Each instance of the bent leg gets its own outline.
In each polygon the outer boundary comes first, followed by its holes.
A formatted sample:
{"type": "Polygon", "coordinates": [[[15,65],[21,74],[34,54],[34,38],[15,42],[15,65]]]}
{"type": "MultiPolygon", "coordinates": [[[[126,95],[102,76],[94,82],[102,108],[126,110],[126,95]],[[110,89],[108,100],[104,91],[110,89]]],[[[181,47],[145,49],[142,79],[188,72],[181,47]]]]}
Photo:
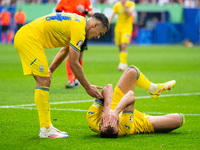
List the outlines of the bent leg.
{"type": "Polygon", "coordinates": [[[155,132],[159,132],[166,133],[173,131],[173,130],[182,126],[185,124],[185,117],[181,114],[175,113],[177,114],[170,114],[162,116],[150,116],[148,119],[151,123],[153,126],[155,132]]]}
{"type": "Polygon", "coordinates": [[[129,67],[129,68],[126,69],[119,80],[117,84],[117,85],[121,91],[125,94],[130,90],[134,91],[135,84],[137,79],[137,71],[134,69],[129,67]]]}

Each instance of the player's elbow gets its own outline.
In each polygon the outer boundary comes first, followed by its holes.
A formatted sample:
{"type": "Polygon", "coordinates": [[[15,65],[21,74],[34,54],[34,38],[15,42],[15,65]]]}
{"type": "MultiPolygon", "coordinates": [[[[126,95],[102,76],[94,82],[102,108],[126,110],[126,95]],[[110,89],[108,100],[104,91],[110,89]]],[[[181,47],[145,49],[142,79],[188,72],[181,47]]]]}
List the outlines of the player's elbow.
{"type": "Polygon", "coordinates": [[[112,84],[108,84],[104,87],[107,89],[113,89],[113,85],[112,84]]]}
{"type": "Polygon", "coordinates": [[[135,101],[135,95],[133,91],[131,90],[129,90],[127,94],[127,96],[130,98],[128,98],[133,104],[135,101]]]}

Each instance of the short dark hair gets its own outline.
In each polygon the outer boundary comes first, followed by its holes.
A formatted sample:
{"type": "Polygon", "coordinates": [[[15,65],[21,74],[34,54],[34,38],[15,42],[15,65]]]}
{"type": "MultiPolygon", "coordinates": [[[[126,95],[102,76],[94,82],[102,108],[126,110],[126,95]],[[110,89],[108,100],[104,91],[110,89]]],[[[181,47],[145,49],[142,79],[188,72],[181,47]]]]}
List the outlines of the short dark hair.
{"type": "Polygon", "coordinates": [[[100,134],[101,138],[117,138],[118,136],[118,132],[116,133],[114,133],[114,128],[113,128],[109,125],[107,130],[104,132],[100,131],[100,134]]]}
{"type": "Polygon", "coordinates": [[[102,13],[95,13],[91,16],[102,22],[102,23],[106,28],[107,26],[107,30],[109,30],[110,25],[109,24],[108,18],[102,13]]]}

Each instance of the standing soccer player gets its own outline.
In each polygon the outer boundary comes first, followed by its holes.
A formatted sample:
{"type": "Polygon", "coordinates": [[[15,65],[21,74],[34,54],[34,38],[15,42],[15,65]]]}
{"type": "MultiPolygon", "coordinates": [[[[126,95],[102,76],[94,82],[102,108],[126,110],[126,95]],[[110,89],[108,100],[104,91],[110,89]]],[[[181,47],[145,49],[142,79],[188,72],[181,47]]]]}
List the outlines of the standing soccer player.
{"type": "Polygon", "coordinates": [[[109,20],[110,25],[111,24],[115,14],[119,15],[118,16],[117,22],[115,28],[115,43],[119,48],[120,53],[119,54],[119,60],[118,70],[122,71],[126,69],[127,67],[127,45],[129,44],[132,31],[133,16],[132,15],[135,8],[135,3],[131,1],[125,0],[120,0],[120,2],[115,3],[115,4],[113,8],[113,13],[109,20]]]}
{"type": "Polygon", "coordinates": [[[87,21],[84,17],[74,14],[66,13],[68,14],[58,14],[54,13],[46,16],[41,17],[22,27],[17,33],[14,40],[14,45],[20,57],[23,67],[24,75],[32,75],[36,81],[35,94],[35,103],[38,110],[40,126],[40,131],[39,138],[64,138],[68,137],[67,132],[62,132],[55,128],[52,124],[50,118],[49,90],[52,74],[67,56],[69,57],[69,63],[72,70],[81,84],[85,89],[90,96],[95,97],[99,99],[103,98],[97,89],[102,88],[97,86],[91,85],[86,78],[84,74],[81,66],[79,62],[80,48],[86,38],[90,39],[93,38],[100,38],[101,35],[105,34],[109,28],[109,23],[107,18],[104,14],[98,13],[93,14],[87,21]],[[62,47],[61,49],[55,57],[52,63],[48,69],[48,62],[45,53],[44,49],[56,48],[57,47],[62,47]]]}
{"type": "MultiPolygon", "coordinates": [[[[90,0],[60,0],[56,7],[56,12],[60,12],[64,11],[66,13],[75,13],[84,17],[88,16],[88,17],[92,16],[93,12],[93,8],[91,3],[90,0]]],[[[66,70],[68,79],[68,83],[66,83],[65,87],[68,88],[73,88],[75,86],[79,86],[79,82],[75,76],[74,75],[69,65],[69,60],[67,57],[66,64],[66,70]]],[[[79,60],[81,67],[83,64],[83,51],[86,50],[87,50],[87,39],[85,39],[85,40],[82,46],[81,45],[81,50],[79,60]]]]}
{"type": "Polygon", "coordinates": [[[14,18],[16,22],[17,26],[17,30],[18,30],[24,25],[26,20],[26,16],[25,12],[22,11],[20,7],[16,13],[15,12],[14,18]]]}
{"type": "Polygon", "coordinates": [[[1,26],[1,35],[2,43],[7,43],[5,42],[10,43],[11,43],[10,33],[9,31],[9,27],[11,19],[11,15],[10,12],[9,12],[4,8],[3,7],[1,14],[0,12],[1,26]]]}

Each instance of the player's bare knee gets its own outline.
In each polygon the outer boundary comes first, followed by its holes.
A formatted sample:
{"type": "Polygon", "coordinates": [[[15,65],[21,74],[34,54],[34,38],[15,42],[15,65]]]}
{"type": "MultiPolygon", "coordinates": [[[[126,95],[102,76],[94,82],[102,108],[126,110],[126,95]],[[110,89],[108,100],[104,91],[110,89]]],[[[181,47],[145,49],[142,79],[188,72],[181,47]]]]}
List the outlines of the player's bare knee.
{"type": "Polygon", "coordinates": [[[37,76],[36,80],[38,88],[39,87],[43,86],[50,87],[51,81],[50,77],[40,77],[38,78],[37,76]]]}
{"type": "Polygon", "coordinates": [[[126,70],[126,73],[133,77],[135,77],[133,76],[137,77],[137,72],[134,68],[130,67],[129,66],[126,70]]]}

